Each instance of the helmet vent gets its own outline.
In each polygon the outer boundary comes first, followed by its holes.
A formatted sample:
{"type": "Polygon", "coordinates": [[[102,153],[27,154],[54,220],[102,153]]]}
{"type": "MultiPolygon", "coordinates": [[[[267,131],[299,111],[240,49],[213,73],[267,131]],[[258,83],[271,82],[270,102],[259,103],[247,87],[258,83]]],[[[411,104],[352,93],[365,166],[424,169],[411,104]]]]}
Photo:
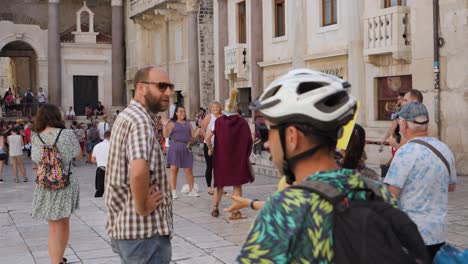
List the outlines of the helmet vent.
{"type": "Polygon", "coordinates": [[[349,96],[346,91],[343,91],[336,94],[331,95],[321,100],[315,104],[316,108],[323,112],[327,113],[331,113],[333,112],[344,105],[349,101],[349,96]]]}
{"type": "Polygon", "coordinates": [[[263,100],[265,100],[275,95],[279,90],[282,86],[283,85],[280,85],[276,86],[272,88],[268,91],[265,94],[262,99],[263,100]]]}
{"type": "Polygon", "coordinates": [[[328,83],[318,82],[302,82],[298,87],[296,92],[300,95],[322,87],[329,85],[328,83]]]}

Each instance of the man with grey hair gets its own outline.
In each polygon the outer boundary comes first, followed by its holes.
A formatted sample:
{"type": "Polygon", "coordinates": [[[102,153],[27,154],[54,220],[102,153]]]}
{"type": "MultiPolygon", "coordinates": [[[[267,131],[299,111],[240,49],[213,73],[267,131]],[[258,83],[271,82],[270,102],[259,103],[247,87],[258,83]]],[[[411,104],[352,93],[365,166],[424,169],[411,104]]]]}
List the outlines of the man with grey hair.
{"type": "Polygon", "coordinates": [[[384,181],[388,186],[389,190],[398,198],[401,209],[406,212],[417,225],[422,236],[429,254],[432,259],[446,240],[447,230],[447,215],[448,193],[455,190],[456,182],[456,172],[454,155],[447,145],[435,138],[428,136],[429,115],[425,106],[418,102],[412,102],[404,105],[399,112],[398,122],[402,136],[407,142],[399,148],[394,157],[384,181]]]}

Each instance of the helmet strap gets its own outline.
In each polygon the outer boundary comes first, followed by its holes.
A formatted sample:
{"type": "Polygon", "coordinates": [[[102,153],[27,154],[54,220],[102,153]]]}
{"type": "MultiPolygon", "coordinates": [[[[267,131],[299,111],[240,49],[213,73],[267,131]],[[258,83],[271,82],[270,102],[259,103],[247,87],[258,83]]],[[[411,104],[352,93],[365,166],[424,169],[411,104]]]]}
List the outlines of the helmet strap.
{"type": "Polygon", "coordinates": [[[292,167],[300,160],[313,155],[321,148],[322,148],[322,144],[320,144],[292,157],[288,159],[286,156],[286,150],[285,135],[286,127],[288,126],[282,126],[280,127],[279,128],[279,133],[283,154],[283,172],[285,175],[287,184],[292,185],[296,179],[294,172],[292,171],[292,167]]]}

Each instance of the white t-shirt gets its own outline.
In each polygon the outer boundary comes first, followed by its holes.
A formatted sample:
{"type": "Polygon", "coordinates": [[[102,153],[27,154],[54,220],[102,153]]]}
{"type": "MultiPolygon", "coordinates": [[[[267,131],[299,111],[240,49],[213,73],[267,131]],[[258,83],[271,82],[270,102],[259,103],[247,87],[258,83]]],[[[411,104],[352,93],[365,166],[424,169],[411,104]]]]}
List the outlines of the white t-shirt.
{"type": "Polygon", "coordinates": [[[9,145],[9,155],[12,156],[19,156],[23,155],[23,151],[22,138],[20,135],[10,135],[9,137],[8,135],[9,145]]]}
{"type": "MultiPolygon", "coordinates": [[[[216,117],[212,114],[210,114],[211,118],[210,116],[210,121],[208,125],[207,126],[205,133],[209,132],[210,131],[214,131],[214,125],[217,118],[218,117],[216,117]]],[[[213,146],[214,142],[214,136],[215,138],[214,134],[211,138],[211,143],[213,146]]],[[[204,143],[206,143],[206,140],[204,140],[204,143]]]]}
{"type": "Polygon", "coordinates": [[[175,111],[176,107],[177,106],[173,104],[170,106],[169,113],[169,118],[173,118],[175,111]]]}
{"type": "Polygon", "coordinates": [[[456,172],[454,155],[448,147],[443,142],[431,137],[418,137],[418,139],[430,144],[440,152],[445,157],[449,164],[451,173],[450,176],[447,168],[442,160],[427,147],[423,145],[411,142],[411,140],[398,149],[395,155],[385,178],[384,183],[401,189],[400,197],[398,197],[400,209],[408,214],[409,217],[415,222],[426,245],[432,245],[446,242],[447,232],[448,186],[456,183],[456,172]]]}
{"type": "Polygon", "coordinates": [[[75,116],[75,114],[74,110],[70,110],[72,111],[68,110],[66,113],[66,116],[75,116]]]}
{"type": "Polygon", "coordinates": [[[98,127],[100,139],[103,140],[104,138],[104,133],[109,130],[111,129],[111,127],[109,123],[107,122],[101,121],[103,122],[99,122],[98,127]]]}
{"type": "Polygon", "coordinates": [[[104,141],[95,145],[93,151],[92,156],[96,158],[96,162],[98,167],[102,167],[100,166],[106,167],[109,154],[110,146],[110,141],[105,139],[104,141]]]}
{"type": "Polygon", "coordinates": [[[38,92],[37,97],[38,102],[41,103],[45,103],[47,100],[47,96],[45,92],[38,92]]]}

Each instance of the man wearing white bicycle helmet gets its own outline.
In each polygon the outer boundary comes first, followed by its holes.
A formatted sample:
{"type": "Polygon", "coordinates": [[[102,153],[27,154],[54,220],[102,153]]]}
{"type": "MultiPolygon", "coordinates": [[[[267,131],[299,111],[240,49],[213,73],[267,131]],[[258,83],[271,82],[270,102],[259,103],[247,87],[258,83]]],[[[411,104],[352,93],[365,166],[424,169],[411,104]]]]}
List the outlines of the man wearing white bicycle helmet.
{"type": "MultiPolygon", "coordinates": [[[[289,184],[297,184],[309,181],[325,183],[346,194],[352,189],[367,186],[355,171],[348,169],[339,169],[336,164],[334,154],[336,143],[342,132],[343,128],[354,116],[357,103],[356,99],[348,95],[347,90],[351,85],[347,82],[333,76],[306,69],[296,69],[280,77],[268,86],[258,100],[251,105],[252,110],[260,111],[265,118],[268,131],[268,139],[265,139],[265,147],[269,148],[273,162],[282,174],[286,175],[286,179],[289,184]]],[[[331,263],[337,262],[334,255],[334,242],[332,214],[333,204],[313,192],[296,188],[287,188],[272,195],[258,214],[237,260],[241,263],[331,263]]],[[[378,185],[377,190],[381,191],[384,200],[396,206],[396,201],[385,187],[378,185]]],[[[357,192],[351,199],[366,200],[365,192],[357,192]]]]}

